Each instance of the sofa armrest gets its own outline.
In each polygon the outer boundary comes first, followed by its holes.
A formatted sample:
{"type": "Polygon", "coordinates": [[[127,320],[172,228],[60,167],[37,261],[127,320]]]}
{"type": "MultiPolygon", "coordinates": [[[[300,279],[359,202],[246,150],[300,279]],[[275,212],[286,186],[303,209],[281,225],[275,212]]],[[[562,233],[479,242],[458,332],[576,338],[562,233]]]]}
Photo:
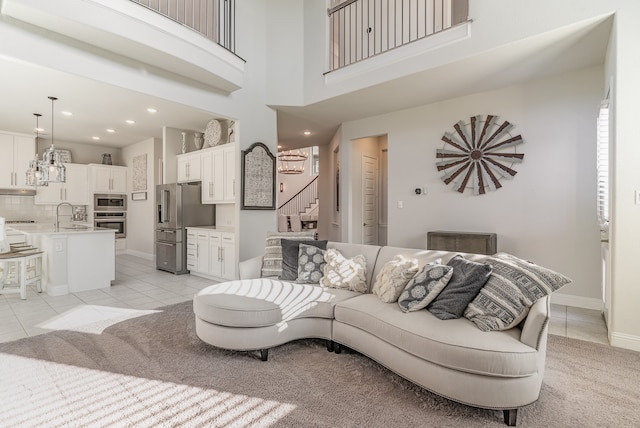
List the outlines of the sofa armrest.
{"type": "Polygon", "coordinates": [[[546,334],[550,317],[550,296],[545,296],[534,303],[530,309],[523,326],[520,341],[538,350],[543,334],[546,334]]]}
{"type": "Polygon", "coordinates": [[[261,277],[262,261],[263,258],[262,255],[239,262],[239,273],[240,279],[256,279],[261,277]]]}

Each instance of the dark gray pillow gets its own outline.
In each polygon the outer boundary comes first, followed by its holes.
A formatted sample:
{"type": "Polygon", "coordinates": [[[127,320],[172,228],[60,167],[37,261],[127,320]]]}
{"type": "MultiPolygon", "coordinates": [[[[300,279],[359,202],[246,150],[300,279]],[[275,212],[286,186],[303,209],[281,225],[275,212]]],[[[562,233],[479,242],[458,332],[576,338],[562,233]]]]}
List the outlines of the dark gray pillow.
{"type": "Polygon", "coordinates": [[[464,259],[461,255],[456,255],[446,264],[453,267],[453,273],[451,278],[446,286],[430,304],[427,309],[438,318],[443,320],[460,318],[468,305],[478,294],[491,275],[492,270],[492,266],[488,264],[479,263],[464,259]]]}
{"type": "Polygon", "coordinates": [[[315,241],[317,240],[297,240],[281,239],[282,253],[283,260],[282,263],[282,272],[277,278],[283,280],[295,281],[298,276],[298,268],[299,244],[302,243],[326,250],[327,240],[315,241]]]}

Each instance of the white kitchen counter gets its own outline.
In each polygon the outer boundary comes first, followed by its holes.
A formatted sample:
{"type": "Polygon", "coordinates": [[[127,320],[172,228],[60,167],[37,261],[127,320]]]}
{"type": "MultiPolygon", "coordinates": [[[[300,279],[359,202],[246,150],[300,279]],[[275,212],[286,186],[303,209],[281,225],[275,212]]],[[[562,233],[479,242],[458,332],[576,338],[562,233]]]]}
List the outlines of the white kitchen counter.
{"type": "Polygon", "coordinates": [[[57,232],[54,225],[37,223],[7,227],[8,230],[21,232],[25,237],[26,242],[44,251],[43,258],[42,287],[47,294],[54,296],[77,292],[111,287],[111,281],[115,279],[115,230],[84,225],[62,224],[57,232]]]}

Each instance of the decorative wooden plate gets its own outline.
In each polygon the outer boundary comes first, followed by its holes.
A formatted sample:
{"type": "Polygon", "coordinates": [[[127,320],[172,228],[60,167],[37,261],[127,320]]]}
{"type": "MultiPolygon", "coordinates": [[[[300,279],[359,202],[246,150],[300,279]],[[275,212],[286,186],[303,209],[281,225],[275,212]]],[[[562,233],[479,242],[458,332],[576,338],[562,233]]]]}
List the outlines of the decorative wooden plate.
{"type": "Polygon", "coordinates": [[[222,132],[220,121],[213,119],[207,125],[205,132],[205,142],[208,146],[212,147],[220,143],[221,139],[221,130],[222,132]]]}

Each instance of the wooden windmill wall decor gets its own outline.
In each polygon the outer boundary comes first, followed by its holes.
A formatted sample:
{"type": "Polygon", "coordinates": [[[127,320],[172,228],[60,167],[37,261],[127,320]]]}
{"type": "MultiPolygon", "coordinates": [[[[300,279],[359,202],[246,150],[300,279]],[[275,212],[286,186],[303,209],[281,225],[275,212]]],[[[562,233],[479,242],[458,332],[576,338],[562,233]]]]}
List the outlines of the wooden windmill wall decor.
{"type": "Polygon", "coordinates": [[[510,179],[518,173],[513,168],[513,164],[522,162],[524,154],[516,152],[518,147],[523,141],[521,135],[511,136],[510,132],[513,126],[510,122],[505,121],[500,125],[498,116],[488,115],[485,120],[481,114],[470,118],[470,123],[459,121],[454,126],[455,132],[446,132],[442,138],[445,143],[443,149],[437,149],[437,169],[446,173],[441,178],[447,185],[453,183],[454,189],[461,193],[467,188],[471,188],[475,195],[485,194],[487,189],[496,190],[503,186],[500,182],[501,178],[510,179]]]}

